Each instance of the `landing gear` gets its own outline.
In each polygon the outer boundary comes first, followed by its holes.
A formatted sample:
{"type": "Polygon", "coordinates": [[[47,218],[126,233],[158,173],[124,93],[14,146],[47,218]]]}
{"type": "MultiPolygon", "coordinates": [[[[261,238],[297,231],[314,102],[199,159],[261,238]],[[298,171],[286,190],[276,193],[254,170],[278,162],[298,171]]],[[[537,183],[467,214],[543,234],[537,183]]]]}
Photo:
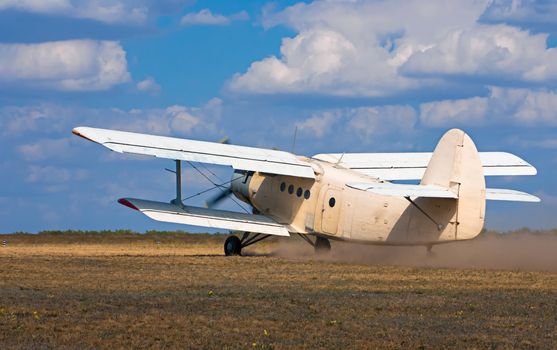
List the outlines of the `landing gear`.
{"type": "Polygon", "coordinates": [[[331,246],[329,240],[325,238],[317,236],[314,243],[308,236],[298,233],[299,236],[309,244],[314,247],[315,254],[319,255],[323,255],[329,253],[331,249],[331,246]]]}
{"type": "Polygon", "coordinates": [[[427,256],[431,256],[430,257],[435,255],[436,254],[432,252],[433,245],[427,245],[426,248],[427,256]]]}
{"type": "Polygon", "coordinates": [[[224,251],[226,256],[241,255],[241,248],[242,250],[241,240],[236,236],[229,236],[226,240],[224,244],[224,251]]]}
{"type": "Polygon", "coordinates": [[[240,240],[239,237],[232,235],[227,238],[224,244],[224,252],[226,256],[240,255],[243,248],[253,244],[261,241],[271,236],[268,235],[257,233],[250,236],[250,232],[245,232],[240,240]]]}
{"type": "Polygon", "coordinates": [[[329,253],[331,249],[331,246],[329,240],[325,238],[321,237],[316,237],[316,240],[314,245],[315,253],[318,255],[323,255],[329,253]]]}

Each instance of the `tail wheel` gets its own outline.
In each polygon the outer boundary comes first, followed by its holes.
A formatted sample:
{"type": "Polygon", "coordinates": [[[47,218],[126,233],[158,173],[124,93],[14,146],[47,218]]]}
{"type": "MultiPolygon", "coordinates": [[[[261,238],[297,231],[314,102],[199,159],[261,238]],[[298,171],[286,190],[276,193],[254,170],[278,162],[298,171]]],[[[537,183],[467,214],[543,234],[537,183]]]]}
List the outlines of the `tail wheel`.
{"type": "Polygon", "coordinates": [[[314,246],[316,255],[317,254],[326,254],[331,251],[331,246],[329,240],[325,238],[319,237],[317,237],[314,246]]]}
{"type": "Polygon", "coordinates": [[[242,246],[240,238],[236,236],[229,236],[226,240],[224,244],[224,252],[226,256],[241,255],[242,246]]]}

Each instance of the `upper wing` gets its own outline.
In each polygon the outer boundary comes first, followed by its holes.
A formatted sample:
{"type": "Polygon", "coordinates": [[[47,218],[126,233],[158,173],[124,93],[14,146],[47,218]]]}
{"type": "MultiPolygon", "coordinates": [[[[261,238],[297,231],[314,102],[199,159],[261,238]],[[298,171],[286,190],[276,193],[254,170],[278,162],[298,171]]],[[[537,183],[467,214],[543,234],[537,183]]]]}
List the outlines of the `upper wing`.
{"type": "Polygon", "coordinates": [[[289,231],[285,226],[280,224],[265,216],[204,208],[185,206],[182,208],[172,204],[153,201],[129,198],[119,199],[119,203],[141,212],[150,218],[159,221],[199,226],[244,231],[249,232],[283,236],[290,236],[289,231]]]}
{"type": "MultiPolygon", "coordinates": [[[[358,171],[370,176],[386,180],[414,180],[421,179],[432,155],[430,152],[419,152],[415,153],[356,153],[334,154],[319,154],[312,157],[316,159],[332,163],[338,163],[340,166],[358,171]]],[[[531,165],[517,156],[506,152],[479,152],[479,153],[485,176],[534,175],[537,173],[536,169],[531,165]]]]}
{"type": "Polygon", "coordinates": [[[314,172],[310,164],[287,152],[249,147],[191,140],[103,129],[86,127],[76,127],[72,132],[77,135],[102,145],[116,152],[149,155],[162,158],[232,166],[236,169],[308,178],[315,178],[314,172]]]}

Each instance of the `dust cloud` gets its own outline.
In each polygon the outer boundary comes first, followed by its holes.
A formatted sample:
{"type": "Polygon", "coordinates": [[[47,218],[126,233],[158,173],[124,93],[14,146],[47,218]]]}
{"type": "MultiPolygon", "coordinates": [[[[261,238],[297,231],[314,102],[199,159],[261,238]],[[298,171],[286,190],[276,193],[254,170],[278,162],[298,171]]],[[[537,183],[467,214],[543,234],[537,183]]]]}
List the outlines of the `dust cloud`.
{"type": "Polygon", "coordinates": [[[528,271],[542,271],[557,272],[557,232],[536,232],[525,230],[508,233],[493,233],[483,234],[472,240],[445,244],[435,245],[429,255],[423,246],[414,247],[359,245],[333,241],[331,252],[324,256],[315,256],[312,247],[301,241],[283,241],[275,251],[274,255],[293,258],[303,258],[359,264],[369,264],[426,267],[477,268],[528,271]]]}

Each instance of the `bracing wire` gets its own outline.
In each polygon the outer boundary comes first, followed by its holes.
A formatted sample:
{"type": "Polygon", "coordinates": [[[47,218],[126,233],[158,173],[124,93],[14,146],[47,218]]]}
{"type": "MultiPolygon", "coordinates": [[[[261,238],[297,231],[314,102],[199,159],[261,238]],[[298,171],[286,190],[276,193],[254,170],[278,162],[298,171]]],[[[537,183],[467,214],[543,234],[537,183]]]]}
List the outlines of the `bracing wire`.
{"type": "Polygon", "coordinates": [[[202,191],[189,196],[183,199],[183,201],[196,197],[205,193],[209,192],[218,188],[222,188],[223,186],[242,178],[237,178],[232,180],[231,180],[217,185],[202,191]]]}
{"type": "MultiPolygon", "coordinates": [[[[223,184],[218,184],[215,182],[208,176],[204,173],[191,162],[190,161],[186,161],[190,166],[198,172],[205,178],[215,186],[215,187],[203,192],[207,192],[215,188],[219,188],[222,189],[226,183],[223,184]]],[[[234,199],[234,198],[230,197],[230,199],[244,211],[249,214],[251,213],[247,210],[247,209],[234,199]]],[[[219,179],[220,179],[217,175],[212,172],[205,167],[209,172],[219,179]]],[[[230,183],[235,180],[230,180],[232,181],[226,182],[230,183]]],[[[191,197],[186,198],[187,199],[191,197]]]]}
{"type": "MultiPolygon", "coordinates": [[[[222,179],[216,174],[209,169],[205,164],[201,163],[198,164],[201,165],[201,166],[220,181],[222,181],[222,179]]],[[[231,199],[247,213],[249,213],[249,211],[244,208],[244,206],[239,203],[235,198],[231,197],[229,198],[231,199]]],[[[228,182],[230,183],[235,180],[239,180],[242,178],[236,178],[230,181],[228,182]]]]}
{"type": "MultiPolygon", "coordinates": [[[[223,181],[220,177],[210,170],[205,164],[201,163],[199,164],[206,170],[220,181],[223,181]]],[[[245,211],[248,213],[250,212],[244,208],[235,198],[231,197],[229,198],[232,200],[245,211]]],[[[242,178],[236,178],[232,180],[227,183],[231,183],[233,181],[241,179],[242,178]]]]}

